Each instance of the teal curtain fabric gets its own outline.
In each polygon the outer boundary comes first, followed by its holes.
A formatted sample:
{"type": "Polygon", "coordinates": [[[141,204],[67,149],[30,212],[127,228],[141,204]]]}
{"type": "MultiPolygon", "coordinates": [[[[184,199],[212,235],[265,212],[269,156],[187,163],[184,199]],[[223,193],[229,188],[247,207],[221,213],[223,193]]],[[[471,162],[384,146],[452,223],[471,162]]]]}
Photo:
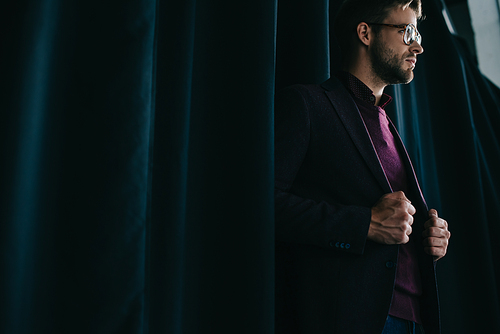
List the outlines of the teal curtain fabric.
{"type": "Polygon", "coordinates": [[[273,333],[273,236],[273,112],[276,20],[276,4],[272,1],[254,1],[243,6],[230,1],[14,1],[9,11],[2,10],[1,108],[1,191],[0,333],[273,333]]]}
{"type": "Polygon", "coordinates": [[[147,305],[145,301],[146,278],[149,171],[153,107],[155,31],[156,3],[109,1],[105,3],[93,1],[16,1],[2,11],[2,20],[1,107],[2,113],[1,234],[0,332],[7,333],[134,333],[144,329],[147,305]]]}
{"type": "Polygon", "coordinates": [[[220,332],[273,333],[274,256],[273,159],[273,112],[275,52],[276,6],[275,2],[262,0],[240,4],[228,1],[210,1],[160,2],[158,14],[157,59],[154,139],[151,182],[151,212],[149,280],[149,312],[151,333],[216,333],[220,332]]]}
{"type": "MultiPolygon", "coordinates": [[[[274,333],[273,99],[275,90],[294,83],[321,82],[337,69],[340,57],[327,29],[341,1],[277,1],[257,0],[243,4],[225,0],[149,0],[105,1],[17,0],[1,11],[0,114],[0,333],[246,333],[274,333]]],[[[480,74],[459,39],[449,33],[443,20],[440,1],[426,0],[423,5],[428,19],[420,25],[426,51],[419,59],[414,83],[390,88],[396,100],[390,112],[411,154],[429,205],[449,221],[452,238],[448,255],[437,263],[444,333],[500,332],[499,285],[499,247],[495,240],[500,221],[499,174],[500,91],[480,74]]]]}

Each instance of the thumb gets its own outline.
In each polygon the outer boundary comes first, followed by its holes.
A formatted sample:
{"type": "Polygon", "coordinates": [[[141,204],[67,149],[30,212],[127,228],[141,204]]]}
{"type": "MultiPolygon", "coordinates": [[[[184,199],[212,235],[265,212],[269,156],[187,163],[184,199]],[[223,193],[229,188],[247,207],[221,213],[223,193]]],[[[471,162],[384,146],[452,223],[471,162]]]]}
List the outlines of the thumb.
{"type": "Polygon", "coordinates": [[[390,193],[383,196],[384,197],[393,199],[397,200],[401,200],[406,201],[409,203],[411,203],[411,202],[406,196],[403,191],[398,191],[396,192],[390,193]]]}
{"type": "Polygon", "coordinates": [[[432,209],[428,211],[429,215],[430,218],[435,217],[437,218],[438,217],[438,213],[437,210],[433,209],[432,209]]]}

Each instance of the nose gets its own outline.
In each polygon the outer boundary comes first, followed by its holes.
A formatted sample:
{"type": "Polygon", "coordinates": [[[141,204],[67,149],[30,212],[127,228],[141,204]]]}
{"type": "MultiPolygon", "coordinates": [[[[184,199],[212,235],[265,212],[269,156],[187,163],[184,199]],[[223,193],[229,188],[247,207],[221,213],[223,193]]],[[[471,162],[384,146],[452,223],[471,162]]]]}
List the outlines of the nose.
{"type": "Polygon", "coordinates": [[[424,52],[424,50],[422,46],[418,43],[415,41],[414,40],[410,46],[410,50],[415,54],[420,54],[424,52]]]}

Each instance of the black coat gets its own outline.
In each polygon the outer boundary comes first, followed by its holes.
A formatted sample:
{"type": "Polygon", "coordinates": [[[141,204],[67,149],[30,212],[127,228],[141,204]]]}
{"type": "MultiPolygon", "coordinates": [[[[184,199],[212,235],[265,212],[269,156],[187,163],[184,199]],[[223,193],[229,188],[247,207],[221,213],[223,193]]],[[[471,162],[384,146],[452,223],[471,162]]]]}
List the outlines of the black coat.
{"type": "MultiPolygon", "coordinates": [[[[394,286],[399,246],[377,244],[367,239],[372,207],[384,194],[392,192],[355,103],[348,92],[335,77],[320,85],[294,85],[277,93],[275,109],[275,199],[276,221],[276,333],[291,334],[295,333],[314,334],[381,333],[389,310],[394,286]]],[[[439,333],[439,310],[433,258],[423,252],[422,239],[423,224],[427,219],[427,209],[408,156],[403,154],[403,160],[407,169],[409,188],[407,195],[417,210],[411,237],[415,240],[424,293],[421,300],[421,316],[427,334],[439,333]]],[[[401,139],[396,135],[395,142],[405,152],[401,139]]]]}

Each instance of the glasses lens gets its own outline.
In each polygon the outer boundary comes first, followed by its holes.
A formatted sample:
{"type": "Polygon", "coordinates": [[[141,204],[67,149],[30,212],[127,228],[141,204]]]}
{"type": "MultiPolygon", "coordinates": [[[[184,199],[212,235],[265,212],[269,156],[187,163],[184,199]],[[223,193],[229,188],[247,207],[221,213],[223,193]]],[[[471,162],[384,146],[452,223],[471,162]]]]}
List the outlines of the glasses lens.
{"type": "Polygon", "coordinates": [[[417,41],[418,44],[421,44],[421,36],[413,24],[408,24],[410,25],[407,25],[404,36],[404,40],[405,44],[410,45],[414,42],[412,41],[417,41]]]}
{"type": "Polygon", "coordinates": [[[414,27],[410,24],[408,25],[407,26],[405,31],[404,38],[405,44],[410,45],[415,39],[415,31],[414,27]]]}
{"type": "Polygon", "coordinates": [[[422,44],[422,40],[421,36],[417,30],[415,34],[415,39],[417,43],[421,45],[422,44]]]}

